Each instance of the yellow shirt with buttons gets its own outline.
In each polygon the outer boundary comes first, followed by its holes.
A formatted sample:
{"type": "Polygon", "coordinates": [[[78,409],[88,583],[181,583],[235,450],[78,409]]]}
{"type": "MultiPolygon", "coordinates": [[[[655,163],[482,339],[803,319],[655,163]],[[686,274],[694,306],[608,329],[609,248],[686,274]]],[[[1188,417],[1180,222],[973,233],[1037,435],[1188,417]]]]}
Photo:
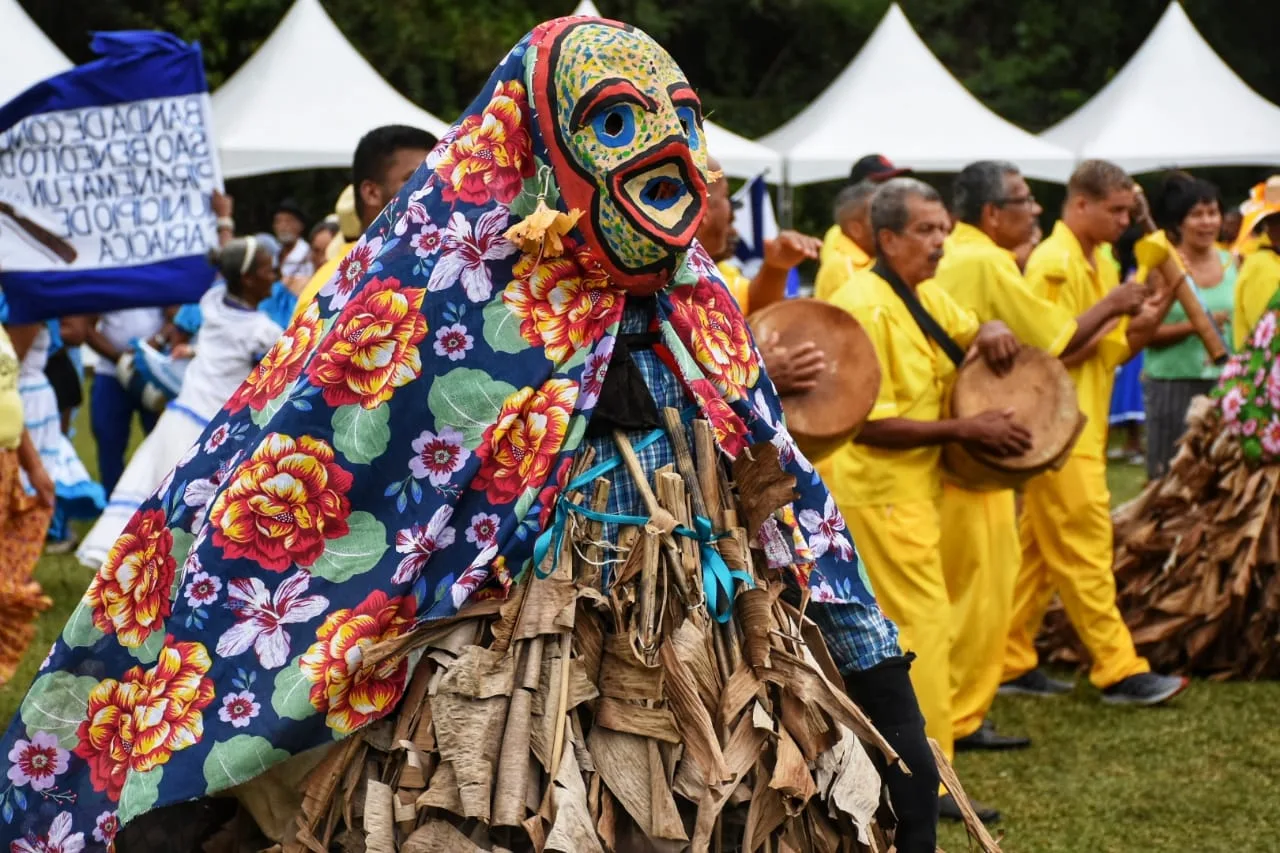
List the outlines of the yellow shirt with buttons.
{"type": "MultiPolygon", "coordinates": [[[[1034,293],[1059,306],[1073,317],[1085,312],[1120,284],[1119,269],[1112,259],[1107,246],[1097,246],[1091,263],[1075,234],[1060,220],[1050,235],[1031,252],[1025,271],[1025,280],[1034,293]]],[[[1131,354],[1126,337],[1129,318],[1123,317],[1099,342],[1093,354],[1080,365],[1070,368],[1069,372],[1076,386],[1080,409],[1088,419],[1071,455],[1105,460],[1110,404],[1116,367],[1127,361],[1131,354]]]]}
{"type": "MultiPolygon", "coordinates": [[[[881,372],[880,389],[869,419],[903,418],[934,422],[942,417],[944,400],[957,369],[942,349],[926,337],[903,302],[885,280],[870,270],[859,271],[832,297],[832,303],[854,315],[872,340],[881,372]]],[[[941,491],[939,446],[891,450],[851,442],[834,454],[831,461],[832,476],[828,484],[841,506],[885,505],[937,499],[941,491]]],[[[977,335],[980,323],[976,314],[960,305],[932,280],[921,283],[915,291],[922,305],[956,343],[967,349],[977,335]]]]}
{"type": "Polygon", "coordinates": [[[833,225],[825,234],[819,258],[820,264],[814,287],[814,297],[830,302],[834,295],[849,279],[856,271],[870,267],[874,259],[865,252],[843,232],[839,225],[833,225]]]}
{"type": "Polygon", "coordinates": [[[983,230],[959,221],[944,243],[944,255],[932,280],[958,303],[976,314],[981,322],[999,320],[1007,324],[1020,342],[1059,356],[1076,332],[1077,326],[1074,317],[1063,308],[1035,294],[1027,285],[1012,253],[1000,248],[983,230]]]}

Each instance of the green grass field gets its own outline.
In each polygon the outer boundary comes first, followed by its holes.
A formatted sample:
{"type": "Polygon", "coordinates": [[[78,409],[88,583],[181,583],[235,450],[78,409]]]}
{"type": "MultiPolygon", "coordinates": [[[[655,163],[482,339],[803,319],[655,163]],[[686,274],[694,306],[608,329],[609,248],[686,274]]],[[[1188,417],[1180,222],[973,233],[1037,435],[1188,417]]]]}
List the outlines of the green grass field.
{"type": "MultiPolygon", "coordinates": [[[[995,827],[1008,853],[1158,853],[1180,851],[1219,853],[1280,850],[1280,772],[1280,726],[1275,725],[1275,709],[1280,708],[1280,683],[1222,684],[1198,682],[1168,708],[1134,710],[1101,705],[1097,692],[1083,679],[1073,695],[1056,700],[998,699],[992,715],[1001,731],[1029,734],[1035,741],[1031,750],[1005,754],[961,754],[957,770],[971,795],[1003,810],[1006,819],[995,827]]],[[[40,619],[38,637],[13,682],[0,690],[0,719],[8,720],[91,577],[71,556],[45,556],[36,575],[56,605],[40,619]]],[[[1146,476],[1137,465],[1114,464],[1108,474],[1115,504],[1137,494],[1146,476]]],[[[96,469],[96,456],[82,412],[76,442],[91,471],[96,469]]],[[[939,843],[950,853],[969,849],[961,829],[945,826],[939,843]]]]}

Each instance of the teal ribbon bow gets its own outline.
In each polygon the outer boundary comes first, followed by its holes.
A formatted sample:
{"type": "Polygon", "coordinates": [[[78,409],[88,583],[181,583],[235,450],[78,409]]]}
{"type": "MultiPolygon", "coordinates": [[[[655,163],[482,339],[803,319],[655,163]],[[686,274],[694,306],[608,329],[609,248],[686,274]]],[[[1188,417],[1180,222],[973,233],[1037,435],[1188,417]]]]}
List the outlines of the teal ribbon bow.
{"type": "MultiPolygon", "coordinates": [[[[592,467],[568,483],[557,500],[553,522],[536,540],[533,557],[534,572],[538,578],[547,578],[557,567],[570,512],[588,519],[608,524],[642,526],[650,522],[648,517],[598,512],[564,499],[565,494],[583,489],[596,479],[622,464],[621,456],[615,456],[592,467]],[[555,555],[545,571],[542,567],[553,546],[555,555]]],[[[723,624],[731,620],[735,595],[734,580],[740,581],[754,588],[754,582],[747,572],[731,571],[713,543],[728,534],[714,534],[710,519],[696,516],[693,529],[678,525],[672,533],[697,541],[702,564],[703,586],[709,612],[716,621],[723,624]]],[[[637,454],[663,437],[666,432],[660,428],[654,430],[632,446],[637,454]]],[[[696,410],[685,411],[685,420],[689,419],[696,410]]]]}

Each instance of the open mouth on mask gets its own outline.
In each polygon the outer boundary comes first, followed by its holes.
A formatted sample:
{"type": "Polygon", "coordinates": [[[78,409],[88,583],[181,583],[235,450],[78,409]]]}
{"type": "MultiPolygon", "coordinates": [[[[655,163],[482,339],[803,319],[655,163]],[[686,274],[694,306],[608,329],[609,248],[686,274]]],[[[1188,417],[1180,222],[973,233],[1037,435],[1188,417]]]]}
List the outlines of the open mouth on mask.
{"type": "Polygon", "coordinates": [[[647,153],[617,169],[611,177],[611,189],[620,209],[636,228],[661,243],[676,249],[686,248],[693,240],[705,208],[705,198],[691,175],[692,165],[687,154],[687,143],[672,142],[647,153]]]}

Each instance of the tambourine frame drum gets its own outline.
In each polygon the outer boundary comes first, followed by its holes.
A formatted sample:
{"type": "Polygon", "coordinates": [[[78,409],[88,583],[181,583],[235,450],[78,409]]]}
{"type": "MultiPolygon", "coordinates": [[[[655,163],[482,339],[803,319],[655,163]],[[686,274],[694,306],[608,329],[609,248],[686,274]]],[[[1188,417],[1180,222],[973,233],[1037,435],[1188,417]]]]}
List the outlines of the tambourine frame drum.
{"type": "Polygon", "coordinates": [[[999,377],[981,360],[971,361],[960,368],[948,401],[949,417],[971,417],[990,409],[1014,408],[1016,420],[1032,431],[1033,443],[1029,451],[1014,457],[996,457],[976,446],[951,443],[944,446],[942,456],[944,470],[949,479],[965,487],[980,490],[1017,488],[1040,473],[1061,468],[1068,458],[1087,421],[1079,407],[1075,387],[1066,369],[1059,360],[1036,348],[1024,347],[1019,353],[1010,372],[999,377]]]}
{"type": "Polygon", "coordinates": [[[881,374],[873,344],[857,320],[847,312],[824,301],[810,298],[797,298],[780,301],[752,314],[748,319],[757,342],[777,333],[781,347],[794,348],[806,342],[814,342],[823,350],[826,366],[814,390],[784,395],[782,401],[788,429],[803,454],[811,461],[819,461],[853,439],[873,408],[880,386],[881,374]]]}

